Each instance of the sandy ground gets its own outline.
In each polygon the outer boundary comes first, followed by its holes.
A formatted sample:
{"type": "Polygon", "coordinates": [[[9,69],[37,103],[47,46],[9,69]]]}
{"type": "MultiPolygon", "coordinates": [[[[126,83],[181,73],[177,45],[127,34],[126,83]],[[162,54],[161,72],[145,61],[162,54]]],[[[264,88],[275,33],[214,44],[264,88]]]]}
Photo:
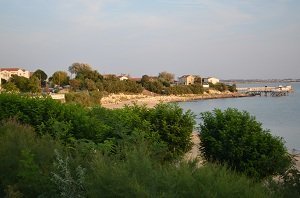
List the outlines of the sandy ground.
{"type": "Polygon", "coordinates": [[[194,100],[213,99],[225,98],[244,97],[248,95],[243,94],[227,92],[228,93],[221,93],[216,91],[209,94],[207,94],[207,93],[199,95],[192,94],[177,96],[173,95],[167,96],[155,96],[139,94],[135,95],[116,94],[112,94],[108,96],[101,99],[101,104],[103,107],[112,109],[117,108],[121,108],[125,106],[126,105],[131,105],[136,104],[141,105],[145,105],[150,108],[154,107],[156,105],[161,102],[171,102],[192,101],[194,100]]]}
{"type": "Polygon", "coordinates": [[[201,165],[203,161],[201,158],[201,153],[199,149],[200,139],[198,135],[198,132],[193,132],[191,136],[191,140],[193,143],[192,149],[187,153],[185,154],[184,159],[187,160],[195,160],[195,159],[199,160],[199,165],[201,165]]]}

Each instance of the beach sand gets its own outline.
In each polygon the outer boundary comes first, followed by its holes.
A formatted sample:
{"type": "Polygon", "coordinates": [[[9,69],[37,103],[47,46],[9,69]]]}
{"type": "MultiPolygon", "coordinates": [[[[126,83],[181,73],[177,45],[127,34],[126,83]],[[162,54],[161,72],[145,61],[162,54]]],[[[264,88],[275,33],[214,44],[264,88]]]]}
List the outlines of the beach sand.
{"type": "Polygon", "coordinates": [[[179,95],[181,96],[175,95],[165,96],[157,95],[153,96],[149,95],[138,94],[136,95],[116,94],[112,94],[108,96],[101,99],[101,104],[103,107],[111,109],[120,108],[124,107],[126,105],[131,105],[135,104],[140,105],[145,105],[150,108],[151,108],[158,104],[158,103],[173,102],[193,101],[194,100],[215,99],[227,98],[244,97],[249,96],[244,94],[227,92],[223,93],[216,91],[215,92],[211,92],[208,94],[206,93],[198,95],[199,94],[193,94],[179,95]]]}

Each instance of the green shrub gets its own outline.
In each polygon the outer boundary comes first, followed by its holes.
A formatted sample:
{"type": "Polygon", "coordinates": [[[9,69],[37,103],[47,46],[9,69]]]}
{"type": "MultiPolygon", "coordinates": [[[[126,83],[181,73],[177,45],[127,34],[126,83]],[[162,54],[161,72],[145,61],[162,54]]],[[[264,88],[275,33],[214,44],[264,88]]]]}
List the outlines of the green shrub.
{"type": "Polygon", "coordinates": [[[194,128],[195,122],[194,116],[191,111],[183,112],[182,108],[175,104],[166,104],[160,103],[153,108],[148,110],[148,114],[146,114],[146,118],[151,124],[151,130],[153,134],[158,134],[160,138],[168,147],[168,152],[170,152],[165,154],[169,156],[171,160],[177,157],[183,156],[183,154],[190,150],[191,146],[191,134],[194,128]]]}
{"type": "Polygon", "coordinates": [[[14,118],[24,124],[28,124],[35,128],[36,132],[41,135],[45,134],[49,134],[60,139],[62,139],[67,142],[71,142],[75,139],[85,139],[92,140],[95,142],[103,142],[102,133],[105,133],[107,127],[100,121],[93,118],[88,115],[89,110],[82,107],[82,106],[70,104],[62,104],[49,98],[39,98],[25,97],[14,94],[0,94],[0,120],[14,118]]]}
{"type": "Polygon", "coordinates": [[[32,127],[20,125],[14,121],[8,121],[6,122],[2,122],[0,126],[0,180],[0,188],[2,192],[0,192],[0,197],[3,197],[5,188],[6,193],[14,193],[26,195],[26,197],[37,197],[38,195],[51,196],[55,189],[52,183],[49,179],[52,169],[52,161],[54,158],[54,149],[61,149],[61,145],[59,141],[55,141],[49,136],[43,136],[38,139],[32,127]]]}
{"type": "Polygon", "coordinates": [[[82,92],[74,92],[66,93],[65,95],[66,99],[66,103],[80,104],[81,105],[88,107],[96,105],[100,105],[101,103],[101,99],[103,95],[102,92],[96,91],[86,91],[82,92]]]}
{"type": "Polygon", "coordinates": [[[86,186],[88,197],[97,197],[101,196],[106,197],[272,197],[267,189],[260,184],[251,181],[245,177],[232,172],[223,167],[212,165],[207,165],[198,169],[196,163],[176,163],[178,164],[168,163],[161,164],[151,158],[151,152],[148,148],[146,143],[141,141],[133,147],[126,147],[122,149],[125,154],[122,159],[99,154],[95,157],[91,164],[91,169],[87,176],[87,186],[86,186]]]}
{"type": "Polygon", "coordinates": [[[286,171],[289,166],[290,166],[291,160],[284,145],[284,143],[282,139],[278,137],[273,137],[268,130],[262,130],[262,124],[256,121],[255,118],[245,111],[241,112],[236,109],[229,109],[223,111],[216,109],[212,112],[205,112],[201,114],[203,122],[200,126],[201,147],[201,151],[206,159],[212,162],[216,162],[227,165],[234,170],[244,173],[249,176],[259,179],[262,179],[269,176],[278,175],[286,171]]]}
{"type": "Polygon", "coordinates": [[[163,147],[167,146],[167,151],[164,152],[164,159],[173,160],[178,157],[180,157],[191,148],[190,137],[195,123],[193,114],[189,111],[185,112],[176,104],[159,104],[151,109],[135,105],[136,106],[128,106],[122,109],[109,110],[102,108],[93,108],[91,111],[91,117],[95,117],[109,127],[105,134],[105,139],[124,140],[128,140],[124,137],[131,137],[135,133],[143,133],[144,135],[149,141],[156,142],[158,147],[163,147]]]}

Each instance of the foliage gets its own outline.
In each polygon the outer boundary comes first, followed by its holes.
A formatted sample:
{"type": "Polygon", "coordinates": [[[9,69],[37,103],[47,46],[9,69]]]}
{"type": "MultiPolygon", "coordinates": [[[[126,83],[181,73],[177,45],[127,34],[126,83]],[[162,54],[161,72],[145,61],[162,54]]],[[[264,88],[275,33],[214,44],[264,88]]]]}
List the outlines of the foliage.
{"type": "Polygon", "coordinates": [[[56,85],[62,86],[70,84],[69,83],[69,79],[68,74],[64,71],[58,71],[54,72],[54,73],[51,78],[52,83],[54,83],[56,85]]]}
{"type": "Polygon", "coordinates": [[[75,91],[80,90],[82,86],[82,81],[77,79],[72,79],[68,81],[70,82],[69,83],[72,90],[75,91]]]}
{"type": "Polygon", "coordinates": [[[10,82],[5,82],[7,83],[3,84],[3,86],[2,86],[4,90],[5,88],[5,91],[12,92],[18,92],[19,90],[17,86],[12,82],[8,81],[10,82]]]}
{"type": "Polygon", "coordinates": [[[258,179],[262,179],[269,176],[278,175],[286,171],[290,164],[290,158],[285,147],[282,139],[278,137],[273,137],[268,130],[263,130],[261,123],[257,122],[253,116],[250,116],[248,112],[241,112],[236,109],[228,109],[223,111],[216,109],[212,112],[205,112],[200,114],[203,121],[200,125],[201,147],[200,149],[206,159],[212,162],[217,162],[222,164],[226,164],[232,169],[258,179]]]}
{"type": "Polygon", "coordinates": [[[155,81],[148,81],[147,83],[147,81],[142,84],[145,89],[152,92],[159,94],[163,94],[164,92],[165,87],[164,86],[162,82],[161,81],[157,81],[157,80],[155,81]]]}
{"type": "Polygon", "coordinates": [[[229,91],[232,92],[237,92],[237,91],[236,87],[237,89],[236,84],[231,84],[233,85],[227,85],[229,91]]]}
{"type": "Polygon", "coordinates": [[[36,93],[41,91],[41,84],[39,79],[35,76],[31,76],[29,79],[22,76],[14,75],[12,75],[12,76],[6,84],[8,84],[8,90],[18,90],[22,92],[29,92],[36,93]]]}
{"type": "Polygon", "coordinates": [[[75,139],[80,139],[82,138],[92,140],[95,142],[104,141],[98,138],[105,132],[106,128],[99,120],[96,120],[88,115],[88,110],[80,106],[72,104],[65,105],[53,100],[49,98],[34,98],[23,96],[24,97],[14,94],[0,94],[0,120],[12,118],[12,117],[23,123],[33,126],[40,135],[49,134],[54,137],[61,139],[67,142],[71,142],[75,139]]]}
{"type": "Polygon", "coordinates": [[[73,63],[70,67],[69,65],[68,71],[72,74],[76,74],[77,75],[79,73],[87,71],[91,71],[92,69],[90,65],[85,63],[81,63],[75,62],[77,63],[73,63]]]}
{"type": "Polygon", "coordinates": [[[223,83],[219,83],[213,84],[214,83],[209,83],[209,87],[219,91],[222,92],[226,91],[227,89],[228,91],[228,87],[223,83]]]}
{"type": "Polygon", "coordinates": [[[125,147],[121,149],[124,153],[124,157],[121,159],[113,156],[111,157],[97,153],[91,164],[91,169],[87,177],[87,191],[88,197],[99,197],[99,195],[104,195],[108,197],[200,197],[271,197],[267,189],[258,183],[254,183],[245,177],[241,176],[226,169],[227,168],[211,165],[207,165],[198,169],[197,164],[192,162],[188,163],[183,162],[176,165],[171,163],[159,164],[156,160],[151,157],[151,151],[148,150],[148,146],[142,140],[133,147],[125,147]]]}
{"type": "Polygon", "coordinates": [[[116,155],[107,155],[100,152],[94,148],[89,149],[89,143],[78,142],[72,145],[72,149],[67,149],[70,145],[66,146],[62,145],[58,140],[53,140],[48,136],[36,137],[32,128],[20,125],[14,122],[6,122],[0,126],[0,186],[0,196],[27,197],[97,197],[101,196],[112,197],[199,197],[199,193],[203,197],[272,197],[269,191],[259,183],[254,183],[248,179],[219,166],[207,165],[204,167],[198,168],[195,162],[188,163],[180,162],[176,164],[170,163],[161,163],[157,160],[156,156],[152,154],[151,143],[142,137],[132,136],[135,141],[128,139],[128,142],[120,145],[115,149],[116,155]],[[68,150],[68,155],[62,150],[68,150]]]}
{"type": "Polygon", "coordinates": [[[9,79],[9,82],[11,82],[15,84],[18,89],[22,92],[26,92],[30,91],[28,89],[28,83],[29,79],[22,76],[15,75],[11,75],[13,76],[9,79]]]}
{"type": "Polygon", "coordinates": [[[190,137],[193,127],[195,123],[193,115],[190,111],[184,113],[182,109],[178,106],[173,104],[159,104],[152,109],[147,109],[147,108],[138,106],[126,107],[122,109],[110,110],[102,108],[93,108],[91,112],[91,116],[94,117],[109,127],[106,133],[102,133],[104,139],[114,140],[115,144],[120,143],[120,140],[126,140],[126,137],[131,137],[136,133],[143,133],[145,137],[148,141],[157,143],[157,151],[156,155],[158,155],[160,159],[169,160],[173,160],[181,156],[191,148],[190,137]]]}
{"type": "Polygon", "coordinates": [[[158,104],[154,108],[149,110],[146,118],[151,124],[151,131],[158,134],[160,138],[168,147],[168,153],[165,153],[172,159],[181,156],[188,151],[191,147],[190,136],[193,130],[195,123],[194,116],[190,111],[184,112],[178,105],[174,104],[158,104]]]}
{"type": "Polygon", "coordinates": [[[56,156],[56,160],[54,164],[55,169],[52,173],[52,177],[51,179],[59,190],[59,193],[60,197],[65,197],[67,198],[72,197],[76,198],[85,197],[84,181],[85,169],[80,166],[77,167],[75,173],[73,173],[70,167],[70,161],[69,157],[65,157],[65,158],[56,150],[55,149],[56,156]]]}
{"type": "Polygon", "coordinates": [[[37,70],[31,75],[37,77],[39,80],[42,86],[45,86],[46,85],[46,81],[48,77],[46,73],[42,70],[39,69],[37,70]]]}
{"type": "Polygon", "coordinates": [[[100,101],[103,93],[98,91],[83,91],[81,92],[73,92],[67,93],[65,94],[66,102],[66,103],[70,103],[79,104],[84,106],[89,107],[96,105],[100,105],[100,101]]]}
{"type": "MultiPolygon", "coordinates": [[[[97,197],[101,196],[114,197],[199,197],[199,195],[203,197],[273,197],[280,196],[280,193],[273,194],[262,184],[250,180],[246,177],[220,166],[209,164],[199,168],[196,162],[183,162],[179,159],[190,147],[190,136],[194,123],[194,116],[189,112],[184,112],[177,106],[173,104],[160,104],[152,109],[141,106],[126,107],[122,109],[110,110],[98,106],[86,109],[80,106],[61,104],[46,98],[33,98],[11,94],[0,94],[0,120],[4,120],[0,125],[0,197],[10,196],[19,197],[97,197]],[[21,122],[29,124],[35,128],[25,125],[21,125],[15,121],[6,121],[10,117],[14,117],[21,122]]],[[[266,138],[262,140],[254,139],[261,143],[255,145],[259,148],[263,140],[271,144],[275,142],[266,138]]],[[[223,121],[227,119],[219,117],[223,121]]]]}
{"type": "MultiPolygon", "coordinates": [[[[52,160],[54,156],[53,150],[62,148],[59,141],[54,141],[48,136],[43,136],[37,139],[36,134],[32,128],[27,126],[23,126],[14,121],[1,122],[0,129],[0,182],[0,191],[5,189],[6,193],[22,195],[20,194],[26,195],[26,197],[36,197],[39,195],[50,196],[54,189],[52,183],[48,180],[52,167],[52,160]]],[[[3,195],[4,191],[0,192],[0,196],[3,195]]]]}
{"type": "Polygon", "coordinates": [[[41,92],[41,83],[39,79],[35,76],[31,76],[29,79],[27,86],[28,91],[33,92],[31,93],[36,93],[41,92]]]}
{"type": "Polygon", "coordinates": [[[159,73],[158,77],[161,81],[172,82],[174,81],[175,77],[175,75],[171,73],[164,71],[159,73]]]}

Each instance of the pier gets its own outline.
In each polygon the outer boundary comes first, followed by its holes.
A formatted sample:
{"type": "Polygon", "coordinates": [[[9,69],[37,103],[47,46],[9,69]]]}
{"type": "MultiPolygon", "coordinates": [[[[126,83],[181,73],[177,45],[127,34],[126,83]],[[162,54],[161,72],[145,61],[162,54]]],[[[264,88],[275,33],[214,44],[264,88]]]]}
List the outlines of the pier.
{"type": "Polygon", "coordinates": [[[264,87],[255,87],[237,88],[237,90],[238,92],[248,94],[254,96],[258,95],[260,96],[264,95],[265,96],[286,96],[291,92],[293,91],[292,86],[286,86],[270,87],[266,86],[264,87]]]}

